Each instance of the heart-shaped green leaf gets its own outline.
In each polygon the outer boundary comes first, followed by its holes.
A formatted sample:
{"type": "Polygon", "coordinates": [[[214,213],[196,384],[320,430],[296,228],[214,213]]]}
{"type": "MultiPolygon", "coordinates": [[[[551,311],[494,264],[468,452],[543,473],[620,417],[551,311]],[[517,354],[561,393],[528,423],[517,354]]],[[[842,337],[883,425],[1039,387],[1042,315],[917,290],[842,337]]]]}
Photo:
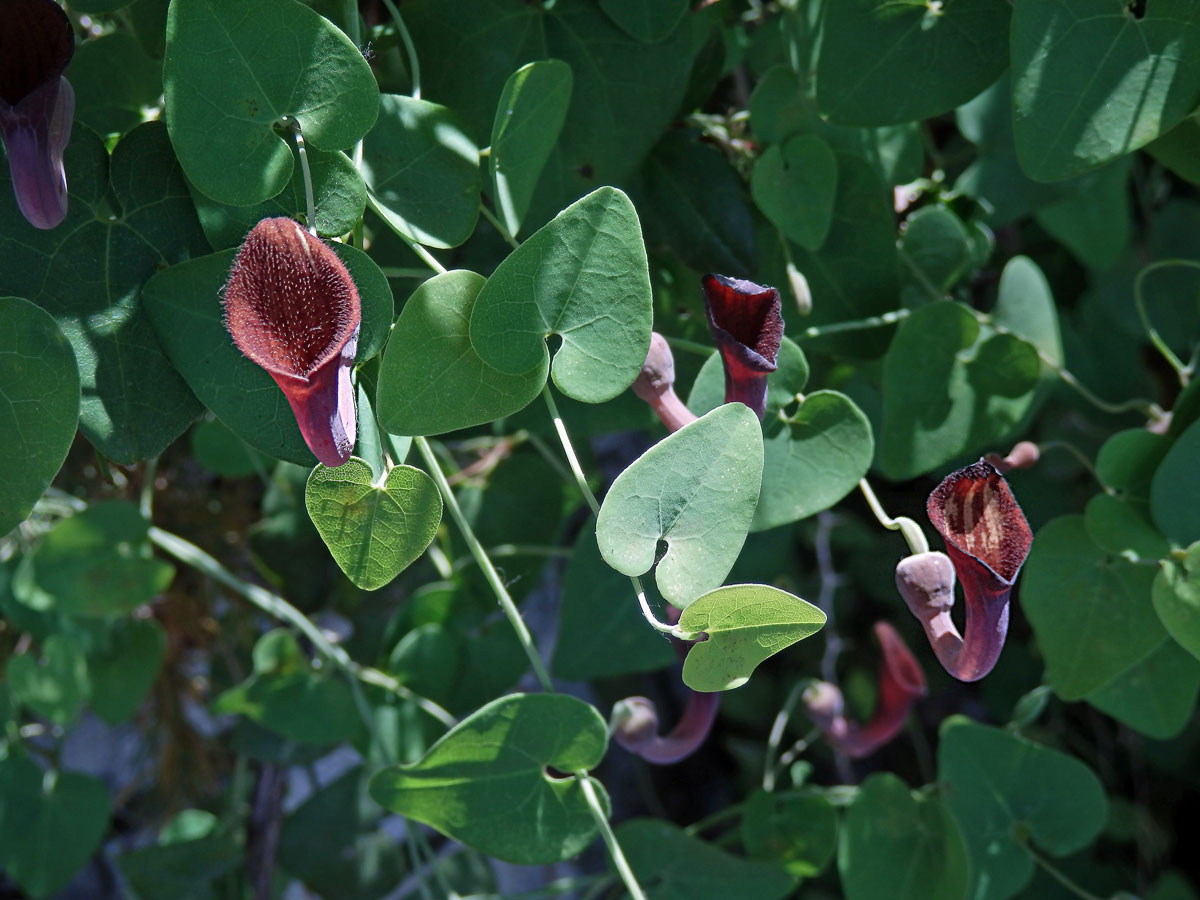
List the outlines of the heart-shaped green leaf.
{"type": "MultiPolygon", "coordinates": [[[[776,371],[767,376],[768,392],[763,424],[764,442],[763,486],[750,531],[760,531],[805,518],[834,505],[854,489],[869,468],[874,452],[874,439],[868,419],[852,400],[835,391],[819,391],[806,395],[800,394],[808,379],[808,366],[801,349],[785,337],[778,354],[776,371]]],[[[714,353],[702,366],[688,399],[688,407],[699,415],[721,404],[724,391],[724,376],[719,354],[714,353]]]]}
{"type": "Polygon", "coordinates": [[[90,708],[110,725],[130,719],[137,710],[157,677],[166,652],[166,633],[157,620],[124,618],[114,621],[108,629],[99,647],[89,652],[87,661],[88,675],[91,686],[90,708]]]}
{"type": "Polygon", "coordinates": [[[145,281],[160,268],[208,251],[185,184],[162,122],[144,123],[119,140],[110,160],[96,134],[76,126],[63,161],[69,176],[70,203],[67,218],[56,230],[36,230],[27,224],[16,209],[7,165],[0,167],[0,295],[24,297],[53,315],[74,350],[82,391],[79,422],[80,431],[106,456],[125,465],[158,454],[187,428],[201,408],[167,358],[142,308],[139,295],[145,281]]]}
{"type": "Polygon", "coordinates": [[[6,662],[5,673],[13,699],[38,715],[46,717],[58,725],[66,725],[74,721],[88,698],[90,690],[87,662],[78,640],[65,634],[54,634],[44,642],[40,663],[30,653],[13,657],[6,662]]]}
{"type": "Polygon", "coordinates": [[[1101,832],[1108,814],[1104,790],[1095,774],[1078,760],[1000,729],[980,725],[958,715],[943,722],[938,753],[938,774],[945,802],[962,831],[971,865],[971,888],[967,896],[1001,900],[1017,895],[1031,879],[1035,862],[1021,841],[1024,836],[1050,855],[1065,856],[1087,845],[1101,832]]]}
{"type": "Polygon", "coordinates": [[[577,201],[536,232],[501,263],[480,292],[471,311],[470,340],[483,362],[510,376],[527,373],[549,356],[545,340],[551,333],[560,335],[563,343],[553,359],[552,374],[556,385],[568,396],[591,404],[611,400],[635,380],[649,348],[652,314],[648,265],[637,214],[625,193],[606,186],[577,201]]]}
{"type": "Polygon", "coordinates": [[[751,190],[755,203],[765,216],[791,240],[809,250],[817,250],[825,240],[831,226],[837,180],[837,157],[824,141],[812,135],[796,135],[781,145],[769,147],[756,162],[752,173],[751,190]]]}
{"type": "MultiPolygon", "coordinates": [[[[123,133],[133,129],[144,120],[142,109],[157,107],[162,91],[162,62],[150,58],[134,36],[119,30],[79,44],[66,75],[75,92],[75,120],[101,134],[123,133]]],[[[85,12],[83,8],[76,6],[76,11],[85,12]]]]}
{"type": "Polygon", "coordinates": [[[688,9],[687,0],[600,0],[600,8],[628,34],[643,42],[653,44],[665,39],[682,20],[688,9]]]}
{"type": "Polygon", "coordinates": [[[833,858],[837,844],[838,816],[829,800],[821,791],[776,793],[757,788],[748,795],[743,808],[740,836],[748,856],[775,861],[794,877],[809,878],[819,875],[833,858]]]}
{"type": "Polygon", "coordinates": [[[1016,336],[984,329],[969,309],[959,303],[935,302],[918,308],[901,323],[883,362],[883,424],[877,461],[888,478],[907,479],[931,470],[956,457],[976,452],[1005,435],[1030,409],[1041,366],[1035,346],[1016,336]]]}
{"type": "Polygon", "coordinates": [[[424,282],[406,302],[395,324],[381,364],[377,396],[381,423],[392,433],[406,435],[433,435],[485,423],[517,412],[535,398],[546,382],[549,360],[543,355],[528,372],[507,375],[484,362],[471,344],[468,334],[472,309],[486,280],[473,272],[458,270],[438,275],[424,282]]]}
{"type": "Polygon", "coordinates": [[[373,208],[397,230],[417,242],[439,248],[456,247],[472,234],[479,214],[480,190],[479,152],[454,110],[427,101],[400,95],[385,94],[380,97],[379,118],[364,141],[362,171],[373,197],[373,208]]]}
{"type": "Polygon", "coordinates": [[[1151,512],[1156,525],[1172,541],[1182,546],[1187,546],[1200,539],[1200,473],[1195,461],[1200,457],[1200,420],[1187,427],[1170,447],[1154,474],[1150,490],[1151,512]]]}
{"type": "Polygon", "coordinates": [[[1166,555],[1170,548],[1168,542],[1155,528],[1144,513],[1143,504],[1108,494],[1099,494],[1089,499],[1084,513],[1086,530],[1094,542],[1107,551],[1118,554],[1132,553],[1136,556],[1145,559],[1156,559],[1166,555]]]}
{"type": "Polygon", "coordinates": [[[309,515],[335,560],[354,584],[365,590],[375,590],[387,584],[422,554],[432,541],[441,522],[442,502],[438,489],[430,477],[419,469],[403,465],[392,467],[383,483],[375,483],[370,465],[353,456],[348,462],[335,468],[318,465],[309,477],[305,492],[305,502],[309,515]]]}
{"type": "Polygon", "coordinates": [[[727,900],[749,898],[756,900],[784,900],[795,888],[795,879],[774,863],[744,860],[690,835],[668,822],[649,819],[635,819],[624,823],[616,831],[617,839],[636,877],[646,890],[647,900],[727,900]]]}
{"type": "Polygon", "coordinates": [[[778,588],[759,584],[740,584],[721,587],[696,599],[683,612],[678,623],[683,630],[706,633],[707,639],[694,644],[686,657],[682,675],[684,683],[694,690],[708,692],[730,690],[745,684],[753,671],[762,661],[820,630],[826,620],[826,613],[806,601],[778,588]]]}
{"type": "Polygon", "coordinates": [[[14,297],[0,297],[0,319],[5,325],[0,331],[0,406],[0,458],[6,462],[0,480],[0,535],[6,534],[25,519],[61,467],[74,438],[79,415],[80,395],[79,375],[73,351],[52,316],[30,302],[14,297]]]}
{"type": "Polygon", "coordinates": [[[835,122],[856,125],[884,125],[926,118],[948,111],[976,95],[1001,75],[1008,63],[1009,6],[985,0],[956,0],[944,3],[896,3],[885,0],[851,0],[830,5],[822,21],[822,39],[818,71],[817,97],[822,112],[835,122]]]}
{"type": "Polygon", "coordinates": [[[104,783],[90,776],[71,772],[46,775],[36,763],[24,756],[11,754],[0,760],[0,867],[30,895],[39,900],[50,897],[66,886],[99,846],[109,824],[109,798],[104,783]]]}
{"type": "Polygon", "coordinates": [[[1129,5],[1118,0],[1017,0],[1012,12],[1011,53],[1013,73],[1013,116],[1017,150],[1023,170],[1033,179],[1046,182],[1070,177],[1134,150],[1170,130],[1200,104],[1200,65],[1194,63],[1200,50],[1200,8],[1187,0],[1158,0],[1145,6],[1144,14],[1135,16],[1129,5]]]}
{"type": "Polygon", "coordinates": [[[525,64],[508,78],[501,93],[492,130],[489,164],[497,214],[511,235],[517,234],[528,210],[543,169],[556,143],[569,108],[574,78],[569,64],[553,59],[525,64]]]}
{"type": "Polygon", "coordinates": [[[150,525],[134,505],[126,501],[103,501],[57,524],[22,562],[14,588],[14,594],[29,606],[80,616],[104,616],[127,612],[149,601],[167,589],[174,575],[173,565],[152,556],[148,536],[150,525]]]}
{"type": "Polygon", "coordinates": [[[1142,734],[1157,740],[1167,740],[1177,736],[1191,720],[1200,690],[1200,663],[1174,640],[1167,638],[1145,658],[1098,690],[1086,695],[1087,702],[1142,734]]]}
{"type": "Polygon", "coordinates": [[[1189,547],[1182,561],[1170,556],[1160,562],[1161,568],[1154,578],[1152,593],[1153,605],[1162,623],[1171,637],[1198,659],[1200,659],[1200,541],[1189,547]]]}
{"type": "Polygon", "coordinates": [[[941,295],[959,279],[972,261],[970,238],[964,224],[954,212],[943,206],[927,206],[908,217],[902,237],[901,249],[908,263],[919,273],[918,280],[924,289],[941,295]]]}
{"type": "Polygon", "coordinates": [[[864,781],[846,814],[840,834],[838,854],[839,869],[846,900],[961,900],[966,894],[968,875],[967,849],[958,826],[938,797],[912,791],[892,773],[874,773],[864,781]]]}
{"type": "Polygon", "coordinates": [[[763,468],[763,446],[759,423],[753,411],[739,402],[721,406],[675,432],[650,449],[618,476],[606,495],[597,519],[596,532],[600,551],[608,565],[629,576],[640,575],[655,567],[655,579],[665,600],[683,610],[699,596],[719,586],[737,558],[746,537],[757,503],[763,468]],[[666,553],[659,555],[659,542],[667,543],[666,553]]]}
{"type": "MultiPolygon", "coordinates": [[[[599,712],[587,703],[564,694],[508,695],[487,704],[446,733],[421,760],[411,765],[386,768],[371,778],[370,795],[386,809],[427,824],[480,852],[515,864],[534,865],[553,863],[576,855],[595,838],[596,824],[578,779],[548,776],[546,766],[567,773],[595,767],[603,757],[607,743],[607,728],[599,712]]],[[[606,803],[603,786],[593,780],[593,787],[606,803]]]]}
{"type": "MultiPolygon", "coordinates": [[[[239,353],[224,325],[220,294],[236,253],[229,249],[165,269],[147,283],[142,301],[168,356],[203,403],[235,433],[257,449],[273,457],[308,466],[316,461],[304,442],[286,398],[268,373],[239,353]]],[[[356,358],[361,362],[378,353],[387,337],[393,313],[393,298],[386,278],[366,253],[344,244],[335,243],[330,245],[349,270],[361,297],[362,321],[356,358]]]]}
{"type": "Polygon", "coordinates": [[[346,149],[363,137],[375,122],[379,106],[376,79],[359,49],[332,23],[297,0],[258,0],[250,6],[236,0],[173,0],[168,13],[164,84],[168,126],[180,163],[195,186],[217,201],[237,206],[256,205],[283,191],[292,175],[293,161],[290,147],[275,129],[285,115],[299,121],[305,140],[316,148],[329,151],[346,149]]]}

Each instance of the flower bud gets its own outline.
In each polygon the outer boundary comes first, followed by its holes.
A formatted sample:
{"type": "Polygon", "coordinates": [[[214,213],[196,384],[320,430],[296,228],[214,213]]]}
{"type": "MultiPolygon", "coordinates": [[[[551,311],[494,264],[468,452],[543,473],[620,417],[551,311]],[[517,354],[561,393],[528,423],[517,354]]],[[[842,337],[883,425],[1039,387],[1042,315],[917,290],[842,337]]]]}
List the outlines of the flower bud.
{"type": "Polygon", "coordinates": [[[756,284],[750,281],[710,274],[703,276],[702,285],[710,330],[724,363],[725,379],[725,402],[741,402],[754,410],[761,420],[765,412],[767,376],[776,369],[776,362],[783,335],[780,295],[775,288],[756,284]]]}

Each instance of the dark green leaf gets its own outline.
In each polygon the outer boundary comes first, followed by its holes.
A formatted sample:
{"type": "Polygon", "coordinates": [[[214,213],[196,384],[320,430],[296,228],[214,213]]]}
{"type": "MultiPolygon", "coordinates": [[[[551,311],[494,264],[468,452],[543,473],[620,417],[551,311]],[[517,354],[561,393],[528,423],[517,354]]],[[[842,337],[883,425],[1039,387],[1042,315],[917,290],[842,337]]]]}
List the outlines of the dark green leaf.
{"type": "Polygon", "coordinates": [[[1172,542],[1186,546],[1200,539],[1200,468],[1195,464],[1200,457],[1200,421],[1196,421],[1184,430],[1170,447],[1154,474],[1150,491],[1151,512],[1156,525],[1172,542]]]}
{"type": "Polygon", "coordinates": [[[966,227],[952,211],[941,205],[921,208],[908,219],[902,236],[901,249],[909,264],[919,272],[919,282],[929,287],[939,296],[945,293],[965,272],[972,261],[970,241],[966,227]]]}
{"type": "Polygon", "coordinates": [[[157,107],[162,91],[162,63],[149,57],[135,37],[122,32],[114,32],[96,39],[86,41],[79,45],[66,75],[75,92],[75,120],[102,134],[125,133],[143,122],[143,108],[157,107]]]}
{"type": "Polygon", "coordinates": [[[788,239],[809,250],[817,250],[825,240],[831,226],[837,179],[837,159],[827,144],[818,137],[798,134],[781,145],[769,147],[756,162],[752,173],[751,188],[755,203],[767,218],[780,229],[788,239]]]}
{"type": "Polygon", "coordinates": [[[1169,638],[1140,662],[1101,688],[1085,697],[1089,703],[1140,733],[1157,740],[1166,740],[1177,736],[1192,718],[1200,688],[1200,662],[1169,638]]]}
{"type": "Polygon", "coordinates": [[[31,654],[22,654],[9,659],[5,668],[5,674],[13,700],[58,725],[69,725],[75,720],[88,698],[90,690],[87,663],[81,645],[76,638],[63,634],[55,634],[48,638],[42,646],[42,659],[38,662],[31,654]]]}
{"type": "Polygon", "coordinates": [[[1042,207],[1035,213],[1035,219],[1050,235],[1066,247],[1085,266],[1101,271],[1110,270],[1120,262],[1132,236],[1132,198],[1128,183],[1133,160],[1128,158],[1116,161],[1088,177],[1088,189],[1074,191],[1063,198],[1042,207]]]}
{"type": "Polygon", "coordinates": [[[837,842],[837,816],[831,803],[820,792],[781,795],[760,789],[750,792],[744,804],[740,834],[748,856],[776,861],[791,875],[798,878],[811,878],[821,873],[833,858],[837,842]]]}
{"type": "Polygon", "coordinates": [[[678,25],[688,10],[688,0],[600,0],[600,8],[627,33],[640,41],[653,44],[665,39],[678,25]]]}
{"type": "Polygon", "coordinates": [[[108,627],[101,646],[89,652],[87,662],[88,675],[91,685],[90,708],[109,724],[117,724],[130,718],[138,709],[157,677],[166,653],[167,635],[156,619],[121,618],[115,621],[108,627]]]}

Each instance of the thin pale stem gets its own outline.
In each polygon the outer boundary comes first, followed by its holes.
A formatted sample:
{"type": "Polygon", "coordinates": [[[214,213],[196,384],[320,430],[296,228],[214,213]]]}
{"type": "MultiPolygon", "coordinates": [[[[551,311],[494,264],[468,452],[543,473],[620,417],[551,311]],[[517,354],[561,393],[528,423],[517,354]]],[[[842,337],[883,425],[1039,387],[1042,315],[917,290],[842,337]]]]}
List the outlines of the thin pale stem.
{"type": "Polygon", "coordinates": [[[1062,449],[1077,460],[1096,480],[1105,492],[1111,495],[1116,493],[1113,489],[1104,484],[1094,464],[1083,451],[1073,444],[1065,441],[1057,440],[1050,440],[1038,444],[1039,451],[1043,454],[1047,451],[1053,449],[1062,449]]]}
{"type": "Polygon", "coordinates": [[[1139,271],[1135,279],[1133,291],[1135,306],[1141,323],[1152,343],[1185,383],[1189,371],[1162,338],[1150,321],[1146,308],[1143,292],[1144,281],[1151,273],[1165,268],[1182,267],[1200,270],[1200,262],[1186,259],[1172,258],[1151,263],[1139,271]]]}
{"type": "MultiPolygon", "coordinates": [[[[315,198],[310,166],[307,154],[306,144],[302,134],[301,126],[298,120],[290,116],[285,116],[284,119],[291,128],[296,145],[301,167],[306,201],[306,211],[308,230],[311,235],[317,236],[315,198]]],[[[357,23],[357,11],[353,18],[357,23]]]]}
{"type": "Polygon", "coordinates": [[[913,554],[929,552],[929,545],[919,525],[911,519],[906,517],[900,517],[892,518],[886,514],[868,481],[864,478],[859,481],[859,488],[876,518],[883,527],[889,530],[900,531],[908,544],[913,554]]]}
{"type": "Polygon", "coordinates": [[[605,811],[586,771],[581,770],[574,774],[580,785],[614,865],[632,900],[646,900],[646,896],[636,878],[623,853],[609,822],[605,811]]]}
{"type": "Polygon", "coordinates": [[[367,204],[397,236],[419,257],[432,269],[439,274],[444,274],[449,270],[439,261],[421,244],[402,232],[392,223],[390,215],[375,196],[372,190],[367,190],[367,204]]]}
{"type": "Polygon", "coordinates": [[[1024,842],[1024,847],[1036,864],[1042,868],[1050,876],[1067,890],[1083,900],[1103,900],[1103,898],[1086,890],[1075,882],[1038,852],[1029,846],[1028,842],[1024,842]]]}
{"type": "Polygon", "coordinates": [[[820,728],[813,728],[806,735],[799,739],[780,756],[776,766],[776,777],[798,759],[821,734],[820,728]]]}
{"type": "Polygon", "coordinates": [[[857,320],[834,323],[822,326],[812,326],[800,332],[798,339],[812,339],[828,335],[884,327],[895,324],[908,317],[911,311],[905,308],[892,311],[880,315],[857,320]]]}
{"type": "Polygon", "coordinates": [[[942,301],[945,297],[928,278],[920,268],[902,248],[898,247],[897,251],[899,257],[904,263],[918,285],[932,301],[942,301]]]}
{"type": "Polygon", "coordinates": [[[514,249],[519,248],[520,243],[508,230],[504,225],[491,211],[482,201],[479,206],[482,215],[496,230],[507,243],[514,249]]]}
{"type": "Polygon", "coordinates": [[[777,774],[775,763],[775,757],[781,743],[793,710],[795,706],[799,701],[805,686],[803,682],[798,682],[792,689],[775,718],[767,742],[764,763],[763,788],[769,792],[774,790],[777,774]]]}
{"type": "Polygon", "coordinates": [[[431,447],[425,437],[417,436],[414,441],[442,495],[443,499],[471,552],[494,593],[504,614],[509,620],[543,690],[553,693],[554,689],[549,675],[534,644],[532,637],[517,608],[490,559],[466,519],[431,447]]]}
{"type": "Polygon", "coordinates": [[[421,80],[419,60],[416,51],[415,45],[403,19],[393,0],[384,0],[385,5],[393,19],[405,48],[409,63],[412,86],[412,98],[421,99],[421,80]]]}
{"type": "Polygon", "coordinates": [[[149,522],[152,518],[154,486],[159,458],[158,456],[152,456],[145,461],[142,472],[142,481],[139,499],[139,510],[142,517],[149,522]]]}

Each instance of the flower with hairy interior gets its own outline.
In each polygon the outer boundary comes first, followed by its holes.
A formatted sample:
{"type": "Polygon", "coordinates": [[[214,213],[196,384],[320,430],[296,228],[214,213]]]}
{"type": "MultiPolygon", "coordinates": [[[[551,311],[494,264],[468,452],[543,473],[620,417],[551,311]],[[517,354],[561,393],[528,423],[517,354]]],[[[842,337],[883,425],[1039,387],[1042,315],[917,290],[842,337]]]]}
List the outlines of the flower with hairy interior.
{"type": "Polygon", "coordinates": [[[783,335],[780,295],[776,289],[744,280],[707,273],[701,280],[709,327],[723,361],[725,376],[725,402],[741,402],[754,410],[761,420],[765,411],[767,384],[767,376],[776,369],[776,362],[783,335]]]}

